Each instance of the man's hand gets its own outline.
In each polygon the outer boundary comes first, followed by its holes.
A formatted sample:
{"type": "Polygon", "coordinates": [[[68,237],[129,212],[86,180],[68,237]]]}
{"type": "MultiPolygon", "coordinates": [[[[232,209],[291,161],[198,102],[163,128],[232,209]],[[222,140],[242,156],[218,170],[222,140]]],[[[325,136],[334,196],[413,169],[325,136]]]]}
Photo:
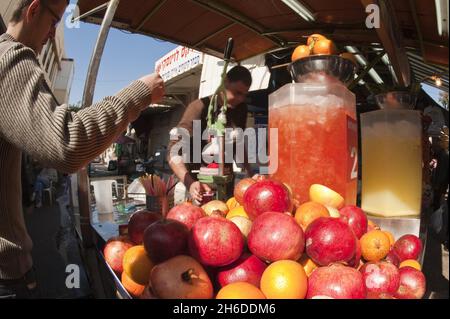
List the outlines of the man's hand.
{"type": "Polygon", "coordinates": [[[164,84],[164,82],[160,75],[156,73],[155,73],[148,75],[141,78],[139,80],[143,82],[148,86],[151,91],[152,96],[151,98],[151,102],[153,103],[157,103],[161,101],[165,93],[164,84]]]}
{"type": "Polygon", "coordinates": [[[203,184],[198,181],[196,181],[192,183],[189,188],[189,192],[191,196],[194,200],[196,200],[201,203],[203,199],[203,193],[207,192],[211,192],[211,188],[206,184],[203,184]]]}

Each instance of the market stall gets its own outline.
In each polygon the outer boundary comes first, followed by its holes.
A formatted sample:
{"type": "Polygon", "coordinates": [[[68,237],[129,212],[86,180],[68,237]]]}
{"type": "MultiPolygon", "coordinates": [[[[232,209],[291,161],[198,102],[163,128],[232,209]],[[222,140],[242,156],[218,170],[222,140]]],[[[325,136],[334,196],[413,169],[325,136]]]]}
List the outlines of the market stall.
{"type": "MultiPolygon", "coordinates": [[[[387,259],[394,265],[390,247],[406,245],[414,252],[404,253],[397,247],[397,262],[413,259],[421,266],[426,239],[427,207],[422,204],[422,124],[419,112],[414,110],[418,84],[425,82],[436,86],[438,77],[443,88],[448,89],[448,45],[444,33],[448,34],[448,28],[439,17],[446,9],[437,6],[433,8],[427,1],[370,1],[348,0],[337,3],[333,1],[258,1],[257,11],[253,2],[231,1],[135,1],[126,3],[115,0],[108,2],[79,0],[80,20],[102,24],[88,74],[83,105],[91,104],[99,64],[109,28],[114,27],[178,43],[222,58],[228,38],[234,38],[233,60],[237,62],[256,55],[289,52],[289,63],[273,64],[272,69],[284,68],[292,78],[292,83],[279,88],[269,96],[269,127],[278,129],[278,168],[270,172],[270,178],[246,182],[250,188],[244,193],[243,185],[237,184],[233,198],[219,198],[228,201],[223,210],[217,201],[211,210],[207,206],[202,209],[207,215],[223,213],[227,220],[199,219],[189,234],[198,246],[190,244],[189,253],[203,265],[220,268],[235,262],[241,255],[244,244],[240,237],[231,245],[212,247],[204,242],[206,228],[220,229],[232,237],[237,225],[247,239],[250,252],[274,266],[278,261],[298,260],[306,246],[306,256],[301,262],[311,285],[318,273],[330,271],[330,263],[339,262],[357,268],[361,258],[369,263],[387,259]],[[359,219],[363,210],[371,222],[355,239],[348,239],[358,230],[329,231],[335,236],[327,254],[323,243],[312,245],[324,229],[345,228],[332,217],[348,220],[359,219]],[[251,223],[265,227],[276,222],[289,238],[281,247],[276,243],[269,249],[259,246],[257,242],[275,240],[265,233],[257,233],[251,223]],[[360,115],[366,99],[374,96],[380,109],[360,115]],[[279,193],[279,198],[260,199],[261,193],[279,193]],[[312,216],[325,218],[309,228],[312,216]],[[380,252],[379,241],[387,241],[387,251],[380,252]],[[230,224],[231,217],[244,217],[248,219],[230,224]],[[281,214],[274,216],[268,212],[290,212],[292,216],[281,214]],[[433,68],[429,75],[423,68],[424,64],[433,68]],[[366,10],[369,5],[376,5],[376,10],[366,10]],[[337,242],[348,245],[340,250],[337,242]],[[402,92],[394,92],[394,88],[403,87],[402,92]],[[334,253],[347,249],[343,256],[334,253]],[[232,211],[236,216],[228,216],[232,211]]],[[[107,239],[120,235],[115,213],[111,213],[113,223],[106,227],[92,219],[96,216],[91,209],[86,190],[88,184],[86,174],[80,172],[80,208],[83,219],[83,241],[89,245],[89,239],[103,238],[98,248],[101,254],[107,239]]],[[[171,225],[183,240],[179,247],[156,245],[152,231],[148,231],[148,238],[134,244],[132,254],[143,263],[156,263],[154,273],[159,273],[168,262],[167,251],[172,258],[185,251],[188,232],[171,225]],[[151,260],[142,251],[144,247],[151,260]],[[165,252],[155,253],[163,247],[165,252]]],[[[111,272],[124,298],[130,297],[124,289],[124,281],[130,286],[130,278],[118,278],[110,266],[111,272]]],[[[212,285],[196,291],[203,297],[213,297],[212,285]]],[[[333,269],[334,273],[356,278],[354,274],[347,269],[333,269]]],[[[334,295],[330,297],[363,297],[367,296],[356,287],[355,295],[334,295]]],[[[327,294],[308,286],[308,297],[327,294]]],[[[200,277],[204,272],[200,265],[191,259],[192,266],[200,277]]],[[[193,274],[186,272],[183,284],[191,282],[193,274]]],[[[184,210],[199,214],[195,208],[188,206],[184,210]]],[[[155,231],[166,232],[164,223],[155,231]]],[[[183,295],[167,295],[157,290],[158,297],[183,295]]],[[[151,279],[156,291],[158,279],[151,279]]],[[[306,297],[306,290],[295,296],[306,297]]],[[[268,289],[260,288],[269,298],[268,289]]],[[[126,247],[126,240],[116,240],[126,247]]],[[[121,276],[131,276],[126,270],[121,276]]],[[[405,297],[392,293],[387,296],[405,297]]],[[[154,223],[156,217],[147,217],[154,223]]],[[[224,282],[215,283],[226,287],[224,282]]],[[[145,286],[142,281],[136,286],[145,286]]]]}

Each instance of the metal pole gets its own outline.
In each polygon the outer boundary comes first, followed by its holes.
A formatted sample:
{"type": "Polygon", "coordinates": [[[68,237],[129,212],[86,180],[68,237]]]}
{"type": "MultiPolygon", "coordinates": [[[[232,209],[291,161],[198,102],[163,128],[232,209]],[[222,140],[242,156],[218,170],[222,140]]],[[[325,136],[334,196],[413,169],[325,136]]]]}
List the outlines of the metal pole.
{"type": "MultiPolygon", "coordinates": [[[[93,52],[87,74],[82,103],[82,107],[86,107],[91,105],[93,101],[94,92],[100,64],[105,45],[112,22],[120,0],[110,0],[105,14],[93,52]]],[[[88,247],[93,245],[93,235],[91,227],[90,208],[90,187],[88,175],[88,168],[85,167],[78,172],[78,177],[79,181],[78,186],[78,191],[80,215],[80,225],[82,238],[84,246],[88,247]]]]}

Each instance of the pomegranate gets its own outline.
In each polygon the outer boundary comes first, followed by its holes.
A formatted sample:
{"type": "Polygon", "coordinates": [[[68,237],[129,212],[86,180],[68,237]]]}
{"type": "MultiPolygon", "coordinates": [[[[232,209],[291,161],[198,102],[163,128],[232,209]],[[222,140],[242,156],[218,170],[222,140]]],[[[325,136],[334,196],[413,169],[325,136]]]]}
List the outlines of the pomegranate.
{"type": "Polygon", "coordinates": [[[374,299],[386,298],[388,296],[392,296],[398,290],[400,283],[400,274],[398,268],[391,263],[384,261],[378,262],[369,262],[365,264],[361,267],[360,272],[362,273],[367,293],[367,298],[374,299]]]}
{"type": "Polygon", "coordinates": [[[231,264],[218,270],[217,279],[218,282],[221,287],[236,282],[247,282],[259,288],[261,277],[263,273],[267,266],[264,262],[254,255],[248,253],[244,253],[238,260],[231,264]]]}
{"type": "Polygon", "coordinates": [[[355,257],[351,259],[348,264],[351,267],[357,268],[360,266],[362,253],[361,250],[361,245],[359,240],[357,240],[357,246],[356,251],[354,256],[355,257]]]}
{"type": "Polygon", "coordinates": [[[301,256],[304,250],[305,244],[303,231],[294,218],[286,214],[281,214],[277,212],[266,212],[254,220],[251,230],[248,236],[248,246],[251,252],[260,258],[266,261],[272,262],[280,260],[298,260],[301,256]]]}
{"type": "Polygon", "coordinates": [[[229,210],[228,206],[224,202],[217,200],[212,200],[205,204],[201,207],[205,213],[209,216],[214,215],[218,215],[224,217],[225,217],[229,210]]]}
{"type": "Polygon", "coordinates": [[[366,298],[366,289],[364,283],[362,274],[356,269],[339,264],[332,264],[332,265],[315,269],[310,276],[308,280],[308,286],[307,299],[314,299],[314,297],[340,299],[362,299],[366,298]]]}
{"type": "Polygon", "coordinates": [[[386,261],[393,264],[394,265],[398,268],[400,264],[400,262],[399,258],[395,252],[391,249],[391,250],[387,255],[385,258],[385,262],[386,261]]]}
{"type": "Polygon", "coordinates": [[[144,234],[144,247],[151,260],[156,263],[159,263],[186,252],[188,235],[189,231],[186,225],[178,221],[169,219],[158,221],[150,225],[146,230],[144,234]]]}
{"type": "Polygon", "coordinates": [[[358,239],[362,237],[367,231],[368,226],[368,222],[366,214],[364,213],[362,209],[356,206],[347,206],[339,210],[340,219],[349,225],[354,232],[358,239]]]}
{"type": "Polygon", "coordinates": [[[244,208],[251,220],[254,220],[260,215],[266,212],[278,212],[282,213],[287,212],[291,212],[293,208],[291,197],[287,188],[283,184],[273,180],[268,179],[256,183],[250,186],[244,194],[244,208]]]}
{"type": "Polygon", "coordinates": [[[411,234],[407,234],[399,238],[395,243],[393,249],[401,262],[408,259],[412,259],[417,260],[420,255],[422,251],[422,243],[420,239],[416,236],[411,234]]]}
{"type": "Polygon", "coordinates": [[[128,234],[132,242],[137,245],[141,245],[143,242],[143,238],[144,232],[148,226],[157,221],[162,219],[162,215],[158,213],[145,210],[141,210],[132,214],[129,220],[128,225],[128,234]]]}
{"type": "Polygon", "coordinates": [[[133,243],[129,239],[128,237],[122,236],[118,236],[110,239],[106,242],[105,246],[103,251],[105,260],[107,263],[115,273],[120,275],[123,271],[123,257],[125,253],[129,248],[133,247],[133,243]]]}
{"type": "Polygon", "coordinates": [[[344,263],[349,264],[354,259],[357,252],[358,239],[356,237],[354,233],[347,224],[338,219],[330,217],[322,217],[313,221],[307,228],[305,233],[306,243],[306,251],[309,257],[316,263],[321,266],[326,266],[332,263],[344,263]]]}
{"type": "Polygon", "coordinates": [[[241,180],[235,185],[234,192],[234,194],[233,194],[236,200],[240,205],[244,205],[244,195],[246,191],[249,187],[257,182],[257,179],[249,178],[245,178],[241,180]]]}
{"type": "Polygon", "coordinates": [[[152,290],[157,297],[164,299],[211,299],[213,296],[213,286],[205,270],[196,260],[189,256],[179,255],[155,266],[151,271],[150,282],[152,290]]]}
{"type": "Polygon", "coordinates": [[[397,291],[394,295],[395,298],[402,299],[421,299],[424,295],[426,291],[426,278],[422,272],[410,266],[406,266],[399,269],[400,277],[400,285],[397,291]]]}
{"type": "Polygon", "coordinates": [[[222,217],[206,217],[197,221],[197,222],[191,230],[189,238],[189,250],[192,256],[202,263],[203,265],[216,267],[229,265],[238,259],[242,253],[244,248],[244,239],[239,228],[232,222],[222,217]]]}
{"type": "Polygon", "coordinates": [[[169,211],[167,215],[167,219],[176,220],[186,225],[189,230],[190,230],[197,220],[206,216],[206,215],[202,208],[196,206],[190,203],[185,202],[181,204],[174,207],[169,211]]]}

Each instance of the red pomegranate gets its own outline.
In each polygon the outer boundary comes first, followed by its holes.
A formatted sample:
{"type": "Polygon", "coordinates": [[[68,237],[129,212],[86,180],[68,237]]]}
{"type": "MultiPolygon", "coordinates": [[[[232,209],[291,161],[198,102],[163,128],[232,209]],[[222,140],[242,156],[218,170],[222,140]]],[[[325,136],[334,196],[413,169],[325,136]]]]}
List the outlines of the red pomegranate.
{"type": "Polygon", "coordinates": [[[316,263],[321,266],[326,266],[335,263],[344,263],[349,264],[354,259],[357,252],[358,239],[356,237],[354,233],[347,224],[336,218],[326,217],[322,217],[313,221],[307,228],[305,233],[306,245],[306,251],[309,257],[316,263]]]}
{"type": "Polygon", "coordinates": [[[244,209],[252,220],[256,219],[260,215],[266,212],[281,212],[279,213],[291,212],[293,208],[291,197],[289,191],[285,185],[273,180],[268,179],[266,180],[260,181],[250,186],[244,194],[244,209]]]}
{"type": "Polygon", "coordinates": [[[257,182],[258,181],[252,178],[245,178],[241,180],[235,185],[234,192],[234,194],[233,194],[236,200],[240,205],[244,205],[244,195],[246,191],[249,187],[257,182]]]}
{"type": "Polygon", "coordinates": [[[144,237],[144,247],[151,260],[156,263],[161,263],[173,257],[186,253],[187,247],[187,242],[189,231],[186,225],[178,221],[169,219],[163,219],[152,224],[145,230],[144,237]]]}
{"type": "Polygon", "coordinates": [[[206,217],[197,221],[191,230],[189,237],[189,250],[192,256],[202,263],[203,265],[217,267],[229,265],[238,259],[242,254],[244,246],[244,238],[239,228],[232,222],[222,217],[206,217]]]}
{"type": "Polygon", "coordinates": [[[141,210],[132,214],[129,220],[128,225],[128,234],[131,240],[134,244],[139,245],[143,243],[143,237],[145,229],[150,225],[155,222],[162,219],[162,215],[158,213],[145,210],[141,210]]]}
{"type": "Polygon", "coordinates": [[[394,295],[395,298],[402,299],[421,299],[424,295],[426,291],[426,278],[422,272],[412,267],[406,266],[399,269],[400,277],[400,285],[397,291],[394,295]]]}
{"type": "Polygon", "coordinates": [[[385,261],[393,264],[394,266],[399,267],[400,263],[399,257],[397,256],[395,252],[391,249],[391,250],[387,255],[385,258],[385,261]]]}
{"type": "Polygon", "coordinates": [[[351,267],[358,268],[360,265],[362,253],[361,250],[361,245],[359,240],[357,240],[357,246],[354,258],[351,259],[348,264],[351,267]]]}
{"type": "Polygon", "coordinates": [[[105,260],[114,272],[119,275],[123,272],[123,257],[125,253],[129,248],[133,247],[133,244],[128,237],[122,236],[118,236],[110,239],[106,242],[103,252],[105,260]]]}
{"type": "Polygon", "coordinates": [[[252,253],[263,260],[271,262],[282,260],[298,260],[301,256],[304,250],[305,244],[303,230],[292,216],[285,214],[281,214],[277,212],[266,212],[255,219],[247,239],[248,247],[252,253]]]}
{"type": "Polygon", "coordinates": [[[231,264],[225,267],[218,269],[217,277],[217,281],[221,287],[222,287],[235,282],[247,282],[259,288],[261,277],[263,273],[267,266],[263,261],[254,255],[248,253],[244,253],[238,260],[231,264]]]}
{"type": "Polygon", "coordinates": [[[360,207],[354,206],[346,206],[339,210],[340,219],[349,225],[354,232],[358,239],[362,237],[367,231],[368,225],[368,220],[366,215],[360,207]]]}
{"type": "Polygon", "coordinates": [[[396,254],[399,258],[400,262],[408,259],[412,259],[417,260],[420,255],[422,251],[422,243],[420,239],[416,236],[411,234],[407,234],[399,238],[395,243],[393,249],[396,254]]]}
{"type": "Polygon", "coordinates": [[[314,270],[308,279],[308,287],[307,298],[311,299],[315,297],[339,299],[362,299],[366,298],[366,289],[364,283],[362,274],[356,269],[339,264],[334,264],[324,267],[320,267],[314,270]]]}
{"type": "Polygon", "coordinates": [[[166,217],[168,219],[176,220],[186,225],[189,230],[190,230],[197,220],[206,216],[206,215],[203,209],[190,203],[185,202],[172,208],[168,213],[166,217]]]}
{"type": "Polygon", "coordinates": [[[362,273],[364,282],[366,287],[367,294],[367,298],[374,299],[386,298],[388,296],[393,296],[399,288],[400,282],[400,274],[398,268],[391,263],[384,261],[378,262],[369,262],[365,264],[361,267],[360,272],[362,273]]]}

